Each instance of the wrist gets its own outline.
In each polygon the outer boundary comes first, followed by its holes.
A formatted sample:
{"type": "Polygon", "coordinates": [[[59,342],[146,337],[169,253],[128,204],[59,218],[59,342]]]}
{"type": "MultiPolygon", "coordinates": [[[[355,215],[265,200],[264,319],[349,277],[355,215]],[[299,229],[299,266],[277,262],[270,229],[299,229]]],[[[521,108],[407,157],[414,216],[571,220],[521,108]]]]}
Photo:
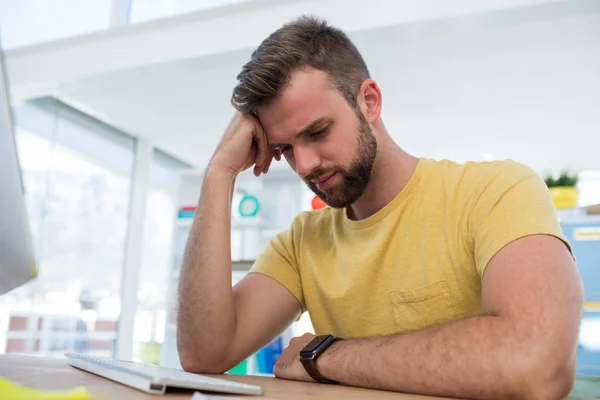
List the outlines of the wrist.
{"type": "Polygon", "coordinates": [[[326,356],[336,342],[342,340],[332,335],[320,335],[314,337],[300,352],[300,361],[308,374],[316,381],[322,383],[338,383],[338,382],[324,375],[321,371],[319,365],[323,365],[322,358],[326,356]]]}
{"type": "Polygon", "coordinates": [[[335,341],[316,361],[316,365],[321,375],[330,380],[337,382],[340,382],[336,373],[336,367],[337,363],[336,359],[340,349],[343,345],[343,341],[335,341]]]}
{"type": "Polygon", "coordinates": [[[236,181],[237,175],[234,171],[226,167],[222,167],[210,161],[205,171],[201,192],[201,201],[204,196],[226,196],[223,198],[228,199],[229,207],[231,207],[232,198],[236,181]]]}
{"type": "Polygon", "coordinates": [[[222,165],[216,160],[211,160],[208,165],[205,174],[207,179],[216,179],[220,181],[234,181],[237,176],[237,172],[230,168],[222,165]]]}

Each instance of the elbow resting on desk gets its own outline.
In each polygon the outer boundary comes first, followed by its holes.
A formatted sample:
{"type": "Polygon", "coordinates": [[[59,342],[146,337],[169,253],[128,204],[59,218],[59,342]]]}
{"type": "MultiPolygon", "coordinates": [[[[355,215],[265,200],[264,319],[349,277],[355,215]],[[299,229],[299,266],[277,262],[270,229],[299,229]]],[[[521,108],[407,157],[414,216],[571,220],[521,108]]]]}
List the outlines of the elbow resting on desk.
{"type": "MultiPolygon", "coordinates": [[[[209,374],[221,374],[226,372],[238,364],[231,360],[231,356],[230,341],[225,341],[219,344],[215,343],[211,345],[202,345],[199,339],[197,344],[188,340],[187,345],[183,337],[179,339],[178,348],[179,361],[183,370],[187,372],[209,374]]],[[[208,343],[207,338],[203,342],[208,343]]]]}
{"type": "Polygon", "coordinates": [[[196,358],[193,356],[186,356],[185,353],[180,353],[180,362],[182,367],[184,371],[193,373],[204,374],[223,374],[228,371],[236,365],[230,366],[224,362],[222,362],[227,360],[217,361],[213,361],[209,359],[196,358]]]}

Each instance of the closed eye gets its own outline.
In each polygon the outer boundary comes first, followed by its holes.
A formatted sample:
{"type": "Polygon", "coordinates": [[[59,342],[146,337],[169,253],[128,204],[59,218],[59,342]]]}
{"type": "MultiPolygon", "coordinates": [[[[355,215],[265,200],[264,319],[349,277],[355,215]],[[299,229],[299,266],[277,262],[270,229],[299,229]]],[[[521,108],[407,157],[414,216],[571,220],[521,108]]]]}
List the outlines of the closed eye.
{"type": "Polygon", "coordinates": [[[310,135],[311,138],[316,139],[323,137],[328,132],[329,128],[330,127],[327,127],[315,132],[310,135]]]}
{"type": "Polygon", "coordinates": [[[280,146],[278,150],[283,154],[287,154],[292,150],[292,146],[290,145],[286,145],[284,146],[280,146]]]}

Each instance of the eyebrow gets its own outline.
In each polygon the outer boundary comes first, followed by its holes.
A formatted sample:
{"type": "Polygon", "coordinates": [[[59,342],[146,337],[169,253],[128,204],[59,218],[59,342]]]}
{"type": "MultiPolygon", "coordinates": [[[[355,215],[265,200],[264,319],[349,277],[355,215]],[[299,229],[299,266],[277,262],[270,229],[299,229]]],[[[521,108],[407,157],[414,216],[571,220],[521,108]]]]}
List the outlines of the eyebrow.
{"type": "MultiPolygon", "coordinates": [[[[315,120],[309,124],[298,133],[295,136],[296,139],[300,138],[300,137],[308,134],[315,130],[321,125],[332,122],[331,121],[331,119],[326,117],[322,117],[315,120]]],[[[285,144],[279,143],[273,143],[275,144],[271,144],[271,148],[274,149],[281,148],[279,147],[285,146],[285,144]]]]}

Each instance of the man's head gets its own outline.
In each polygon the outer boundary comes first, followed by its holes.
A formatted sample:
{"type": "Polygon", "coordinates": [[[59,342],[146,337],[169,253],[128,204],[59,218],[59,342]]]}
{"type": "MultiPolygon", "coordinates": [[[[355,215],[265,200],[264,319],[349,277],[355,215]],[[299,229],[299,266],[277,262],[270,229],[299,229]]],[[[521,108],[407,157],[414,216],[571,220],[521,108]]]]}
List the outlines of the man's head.
{"type": "Polygon", "coordinates": [[[357,49],[344,33],[317,19],[302,17],[274,32],[259,46],[238,76],[239,83],[234,90],[231,103],[240,111],[254,114],[259,120],[272,147],[281,152],[290,165],[315,193],[333,207],[345,207],[355,202],[363,193],[370,179],[377,152],[377,141],[370,126],[380,118],[381,97],[378,87],[371,79],[366,65],[357,49]]]}

